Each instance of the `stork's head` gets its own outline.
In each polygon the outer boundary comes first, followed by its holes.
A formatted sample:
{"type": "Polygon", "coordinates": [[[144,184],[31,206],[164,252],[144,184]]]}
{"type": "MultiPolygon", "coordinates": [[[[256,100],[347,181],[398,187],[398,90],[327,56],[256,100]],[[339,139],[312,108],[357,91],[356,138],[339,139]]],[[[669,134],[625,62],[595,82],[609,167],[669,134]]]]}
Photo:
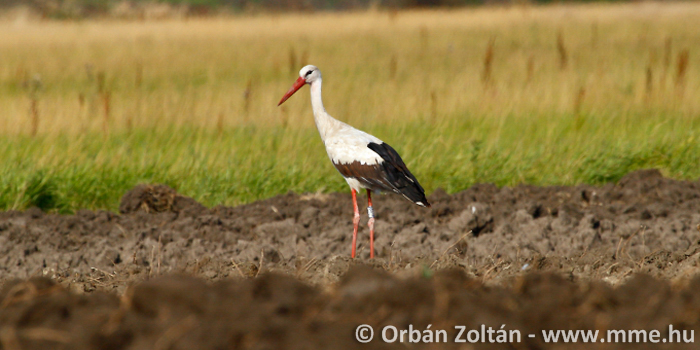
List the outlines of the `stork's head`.
{"type": "Polygon", "coordinates": [[[306,84],[311,84],[321,79],[321,72],[316,66],[312,65],[307,65],[302,68],[299,73],[299,77],[293,85],[288,91],[282,98],[278,104],[278,106],[283,103],[297,91],[306,84]]]}
{"type": "Polygon", "coordinates": [[[304,79],[306,83],[310,84],[317,80],[321,78],[321,73],[319,69],[315,66],[313,65],[307,65],[302,68],[299,73],[300,77],[304,79]]]}

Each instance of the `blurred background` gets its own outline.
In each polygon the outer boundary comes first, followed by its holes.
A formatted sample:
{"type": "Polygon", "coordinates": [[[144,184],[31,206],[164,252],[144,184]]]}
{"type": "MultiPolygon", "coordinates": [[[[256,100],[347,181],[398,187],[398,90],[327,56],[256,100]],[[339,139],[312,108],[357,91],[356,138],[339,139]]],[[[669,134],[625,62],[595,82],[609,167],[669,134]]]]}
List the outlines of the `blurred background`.
{"type": "Polygon", "coordinates": [[[452,194],[476,183],[553,185],[582,183],[599,184],[618,180],[632,170],[653,167],[674,178],[697,179],[700,129],[700,2],[571,2],[439,0],[429,1],[174,0],[157,2],[90,0],[58,1],[4,1],[0,5],[0,209],[23,209],[34,205],[48,211],[71,212],[80,208],[116,210],[121,195],[138,183],[164,183],[207,205],[235,205],[283,193],[347,191],[347,186],[328,160],[313,121],[308,92],[302,90],[280,108],[276,105],[306,64],[316,64],[324,74],[324,103],[330,115],[375,135],[395,147],[429,193],[440,187],[452,194]]]}
{"type": "MultiPolygon", "coordinates": [[[[467,6],[490,5],[537,4],[571,2],[595,2],[596,0],[567,1],[551,0],[130,0],[1,0],[0,5],[5,10],[9,9],[29,11],[44,18],[83,18],[99,16],[130,18],[145,18],[175,16],[203,16],[250,12],[329,11],[364,10],[372,8],[393,10],[417,8],[454,8],[467,6]]],[[[603,0],[607,2],[621,2],[625,0],[603,0]]]]}

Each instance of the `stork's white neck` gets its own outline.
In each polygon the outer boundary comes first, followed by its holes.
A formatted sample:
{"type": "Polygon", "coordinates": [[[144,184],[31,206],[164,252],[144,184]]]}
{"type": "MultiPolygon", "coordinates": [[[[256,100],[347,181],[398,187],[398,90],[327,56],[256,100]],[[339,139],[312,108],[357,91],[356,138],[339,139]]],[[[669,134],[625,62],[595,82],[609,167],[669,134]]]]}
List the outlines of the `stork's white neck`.
{"type": "Polygon", "coordinates": [[[310,88],[311,101],[316,125],[322,139],[325,140],[339,122],[328,114],[325,110],[322,100],[322,80],[320,78],[311,83],[310,88]]]}

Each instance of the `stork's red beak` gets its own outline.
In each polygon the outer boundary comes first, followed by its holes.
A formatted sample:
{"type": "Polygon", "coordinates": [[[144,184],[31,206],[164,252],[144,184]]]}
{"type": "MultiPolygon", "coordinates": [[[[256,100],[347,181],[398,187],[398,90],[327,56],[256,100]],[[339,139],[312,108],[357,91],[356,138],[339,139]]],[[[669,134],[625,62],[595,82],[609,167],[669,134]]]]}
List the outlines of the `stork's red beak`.
{"type": "Polygon", "coordinates": [[[299,77],[293,85],[282,98],[278,104],[278,106],[282,104],[283,103],[297,91],[303,86],[304,86],[306,82],[304,78],[300,77],[299,77]]]}

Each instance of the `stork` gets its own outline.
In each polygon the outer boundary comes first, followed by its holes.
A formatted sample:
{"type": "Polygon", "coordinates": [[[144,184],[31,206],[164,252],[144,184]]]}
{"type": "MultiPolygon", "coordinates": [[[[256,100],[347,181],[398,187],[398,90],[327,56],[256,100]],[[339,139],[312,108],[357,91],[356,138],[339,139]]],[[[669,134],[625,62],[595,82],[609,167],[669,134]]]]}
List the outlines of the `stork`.
{"type": "Polygon", "coordinates": [[[299,77],[293,85],[281,99],[278,106],[282,104],[304,85],[309,84],[314,117],[316,125],[329,157],[335,167],[345,179],[351,189],[354,210],[352,247],[351,256],[355,259],[357,235],[360,219],[357,201],[357,192],[364,188],[367,192],[368,205],[367,210],[369,219],[368,224],[370,232],[370,258],[374,258],[374,212],[372,204],[371,193],[383,191],[392,192],[401,195],[408,200],[422,207],[431,207],[425,196],[424,190],[398,154],[393,148],[378,138],[331,117],[326,111],[323,105],[321,93],[322,87],[322,78],[320,70],[316,66],[308,65],[300,70],[299,77]]]}

